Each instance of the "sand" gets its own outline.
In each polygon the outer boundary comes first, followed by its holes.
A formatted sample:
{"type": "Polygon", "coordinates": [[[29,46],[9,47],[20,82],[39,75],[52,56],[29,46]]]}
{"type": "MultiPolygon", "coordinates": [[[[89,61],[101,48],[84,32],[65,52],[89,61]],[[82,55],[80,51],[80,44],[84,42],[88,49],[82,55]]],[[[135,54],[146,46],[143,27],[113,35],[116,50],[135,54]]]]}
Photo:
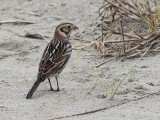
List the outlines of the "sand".
{"type": "MultiPolygon", "coordinates": [[[[23,37],[26,31],[33,33],[40,33],[49,36],[48,41],[53,37],[54,30],[57,25],[63,22],[71,22],[77,25],[80,29],[71,35],[71,41],[74,46],[81,43],[81,40],[76,40],[75,37],[82,38],[87,38],[87,36],[83,34],[83,31],[88,28],[92,28],[91,23],[95,20],[98,15],[98,9],[103,4],[103,0],[98,1],[94,0],[46,0],[42,1],[38,0],[0,0],[0,20],[13,20],[17,19],[35,21],[35,24],[25,25],[20,25],[6,24],[0,25],[0,94],[0,120],[47,120],[62,117],[63,120],[160,120],[160,99],[159,95],[160,83],[160,66],[159,62],[160,56],[159,54],[152,56],[144,57],[136,66],[132,73],[119,89],[115,97],[111,100],[107,97],[103,96],[106,94],[103,89],[100,83],[104,85],[111,85],[114,80],[118,82],[129,70],[137,60],[137,59],[126,60],[122,62],[119,60],[114,60],[97,69],[97,73],[100,77],[97,81],[96,72],[91,66],[107,60],[98,58],[86,59],[86,55],[95,50],[89,48],[83,51],[74,50],[71,58],[67,66],[59,77],[60,88],[60,92],[55,92],[49,91],[49,86],[48,81],[43,82],[33,96],[33,99],[29,100],[25,99],[27,93],[36,79],[38,69],[38,65],[47,42],[43,40],[32,39],[23,37]],[[73,115],[95,110],[103,108],[105,109],[83,115],[71,116],[73,115]],[[151,94],[156,92],[156,94],[151,94]]],[[[55,80],[53,77],[52,83],[56,88],[55,80]]]]}

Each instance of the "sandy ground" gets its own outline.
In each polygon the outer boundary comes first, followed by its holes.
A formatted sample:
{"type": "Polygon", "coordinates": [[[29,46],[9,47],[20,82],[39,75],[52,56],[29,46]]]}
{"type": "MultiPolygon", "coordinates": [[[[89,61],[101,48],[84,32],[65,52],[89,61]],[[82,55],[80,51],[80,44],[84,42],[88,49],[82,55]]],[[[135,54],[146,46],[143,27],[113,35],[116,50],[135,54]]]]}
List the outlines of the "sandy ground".
{"type": "MultiPolygon", "coordinates": [[[[99,76],[99,81],[97,79],[95,70],[91,69],[92,64],[98,64],[106,59],[84,59],[85,55],[89,53],[90,49],[83,51],[73,51],[72,57],[69,63],[59,78],[61,92],[53,92],[49,91],[48,80],[41,84],[31,100],[26,100],[25,98],[28,91],[31,87],[36,79],[38,66],[40,59],[47,42],[43,40],[31,39],[18,36],[20,35],[24,35],[26,31],[33,33],[40,33],[52,37],[55,28],[59,23],[66,22],[72,22],[79,26],[79,31],[73,33],[71,41],[73,45],[79,44],[82,40],[74,40],[75,36],[80,38],[84,38],[83,31],[94,21],[97,16],[98,8],[102,5],[102,1],[92,0],[47,0],[43,1],[35,0],[0,0],[0,20],[16,19],[20,19],[36,21],[36,24],[26,25],[20,25],[6,24],[0,25],[0,94],[0,120],[46,120],[61,117],[65,117],[59,119],[70,120],[160,120],[160,92],[158,92],[160,88],[160,65],[159,63],[160,55],[152,56],[143,58],[129,77],[120,88],[113,100],[111,100],[107,97],[103,97],[105,93],[100,83],[111,85],[113,81],[113,79],[118,82],[128,71],[137,60],[138,59],[126,60],[122,62],[119,59],[111,62],[96,70],[99,76]],[[93,111],[102,108],[107,108],[93,113],[89,113],[84,115],[70,116],[71,115],[82,113],[89,111],[93,111]],[[92,92],[91,89],[95,86],[96,86],[92,92]],[[156,94],[151,94],[156,92],[156,94]]],[[[55,83],[54,77],[51,83],[55,83]]]]}

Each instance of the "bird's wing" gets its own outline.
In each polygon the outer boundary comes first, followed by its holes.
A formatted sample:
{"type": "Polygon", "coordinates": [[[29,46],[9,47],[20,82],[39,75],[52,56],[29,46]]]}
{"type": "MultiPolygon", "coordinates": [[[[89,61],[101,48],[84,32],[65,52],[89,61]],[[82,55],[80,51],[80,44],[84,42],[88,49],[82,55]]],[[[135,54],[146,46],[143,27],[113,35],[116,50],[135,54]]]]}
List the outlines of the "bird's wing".
{"type": "Polygon", "coordinates": [[[44,79],[52,74],[56,74],[58,70],[63,68],[63,67],[66,63],[68,60],[70,56],[71,55],[67,53],[67,44],[51,44],[50,42],[46,48],[42,57],[39,67],[39,72],[38,76],[43,80],[46,80],[44,79]]]}

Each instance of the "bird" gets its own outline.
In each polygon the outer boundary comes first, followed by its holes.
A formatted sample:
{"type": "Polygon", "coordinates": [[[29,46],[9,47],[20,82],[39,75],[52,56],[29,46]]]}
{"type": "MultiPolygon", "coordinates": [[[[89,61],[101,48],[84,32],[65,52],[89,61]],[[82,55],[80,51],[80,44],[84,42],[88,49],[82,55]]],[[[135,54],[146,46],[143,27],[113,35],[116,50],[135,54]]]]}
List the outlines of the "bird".
{"type": "Polygon", "coordinates": [[[30,90],[29,91],[26,97],[26,99],[31,99],[32,97],[32,96],[40,84],[40,83],[45,81],[47,78],[50,86],[50,90],[52,91],[59,91],[58,77],[59,75],[65,67],[68,62],[69,58],[70,59],[72,51],[72,46],[70,42],[70,35],[74,30],[79,29],[77,26],[71,23],[62,23],[58,25],[55,30],[54,35],[51,41],[49,42],[44,51],[40,62],[38,72],[37,79],[30,90]],[[57,84],[57,89],[55,90],[53,88],[50,79],[51,78],[54,76],[57,84]]]}

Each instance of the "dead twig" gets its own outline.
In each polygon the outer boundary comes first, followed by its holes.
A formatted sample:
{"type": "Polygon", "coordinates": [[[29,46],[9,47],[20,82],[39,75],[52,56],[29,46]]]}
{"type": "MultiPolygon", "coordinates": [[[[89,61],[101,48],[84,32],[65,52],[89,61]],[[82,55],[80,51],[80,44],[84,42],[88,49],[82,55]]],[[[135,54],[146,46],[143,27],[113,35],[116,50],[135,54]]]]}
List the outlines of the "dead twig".
{"type": "MultiPolygon", "coordinates": [[[[118,30],[114,28],[113,28],[108,27],[104,26],[108,29],[110,30],[105,33],[106,34],[107,34],[111,32],[112,34],[123,35],[121,34],[123,33],[118,30]]],[[[131,38],[140,39],[140,37],[135,36],[125,33],[124,32],[124,36],[131,38]]]]}
{"type": "Polygon", "coordinates": [[[48,120],[56,120],[66,118],[68,118],[80,116],[91,114],[102,111],[112,109],[110,108],[115,108],[115,107],[123,105],[128,103],[137,101],[142,100],[149,97],[156,95],[159,95],[160,93],[160,91],[155,91],[157,92],[150,93],[141,97],[136,98],[128,100],[123,100],[123,101],[113,105],[106,107],[93,110],[81,113],[80,113],[69,115],[58,117],[56,117],[48,120]]]}
{"type": "Polygon", "coordinates": [[[46,39],[50,37],[46,36],[45,36],[40,33],[37,34],[40,34],[43,38],[44,40],[49,43],[50,41],[46,39]]]}
{"type": "Polygon", "coordinates": [[[6,20],[4,21],[0,21],[0,24],[34,24],[36,22],[24,20],[6,20]]]}
{"type": "Polygon", "coordinates": [[[114,59],[115,59],[119,56],[114,56],[116,57],[113,57],[110,59],[104,62],[97,65],[96,64],[96,68],[97,68],[113,60],[114,59]]]}
{"type": "Polygon", "coordinates": [[[139,41],[139,39],[129,39],[124,41],[122,40],[118,40],[106,41],[102,42],[105,44],[112,43],[117,43],[128,42],[139,41]]]}
{"type": "Polygon", "coordinates": [[[33,33],[30,33],[26,31],[24,32],[26,32],[25,37],[30,38],[36,39],[40,39],[43,40],[43,39],[47,42],[48,42],[50,41],[46,39],[51,37],[48,36],[45,36],[40,33],[35,33],[37,34],[33,33]]]}
{"type": "Polygon", "coordinates": [[[25,37],[30,38],[39,39],[43,40],[41,39],[44,39],[44,37],[46,38],[50,38],[48,36],[44,36],[43,38],[43,36],[39,34],[35,34],[29,33],[27,32],[25,35],[25,37]]]}
{"type": "Polygon", "coordinates": [[[123,46],[124,56],[126,52],[125,48],[126,49],[125,45],[124,34],[123,27],[122,20],[120,20],[121,26],[122,38],[123,42],[123,46]]]}

